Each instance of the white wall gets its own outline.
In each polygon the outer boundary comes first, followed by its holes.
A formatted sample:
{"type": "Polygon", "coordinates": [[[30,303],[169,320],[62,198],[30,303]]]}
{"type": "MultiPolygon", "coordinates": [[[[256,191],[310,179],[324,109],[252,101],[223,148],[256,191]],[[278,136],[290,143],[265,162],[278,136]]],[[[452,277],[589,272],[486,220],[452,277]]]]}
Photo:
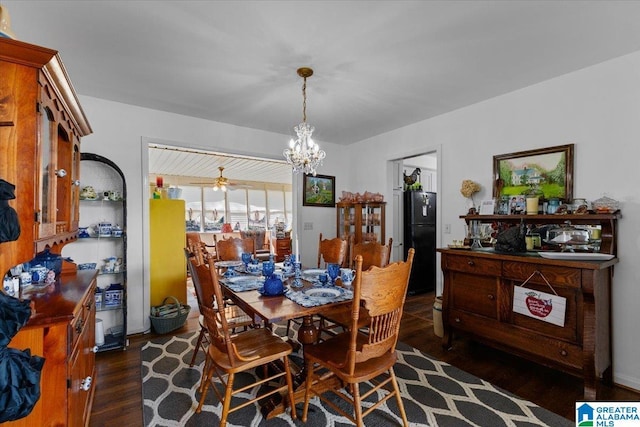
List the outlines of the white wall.
{"type": "MultiPolygon", "coordinates": [[[[346,147],[323,143],[327,158],[319,173],[336,176],[336,197],[343,191],[382,191],[387,201],[392,200],[392,175],[389,160],[409,157],[437,150],[440,171],[438,215],[442,224],[451,224],[452,234],[440,235],[442,245],[464,236],[464,226],[458,215],[465,213],[465,200],[458,191],[462,180],[471,179],[484,185],[478,199],[491,197],[492,161],[494,155],[575,142],[574,195],[592,200],[606,194],[622,202],[623,219],[619,222],[618,247],[620,262],[615,268],[613,303],[614,381],[640,390],[640,359],[636,356],[640,340],[640,312],[636,304],[640,299],[639,270],[634,267],[635,256],[640,248],[640,206],[637,187],[640,182],[637,161],[640,154],[640,53],[635,53],[428,120],[346,147]]],[[[130,333],[147,330],[148,297],[145,301],[144,284],[147,264],[143,258],[144,234],[143,206],[146,202],[146,186],[141,170],[142,158],[141,141],[144,137],[195,147],[279,157],[289,137],[182,116],[81,96],[81,101],[95,133],[83,139],[83,151],[101,154],[115,161],[124,170],[128,187],[129,297],[130,333]]],[[[300,207],[298,222],[313,222],[313,230],[301,232],[300,245],[303,261],[310,264],[316,259],[318,233],[335,236],[335,210],[330,208],[300,207]]],[[[387,230],[392,230],[393,216],[390,208],[387,215],[387,230]]]]}
{"type": "MultiPolygon", "coordinates": [[[[472,179],[484,186],[477,199],[490,198],[492,194],[492,155],[571,143],[575,144],[574,196],[594,200],[605,194],[622,202],[622,218],[619,222],[618,251],[620,262],[616,267],[612,293],[613,317],[613,365],[615,382],[640,390],[640,358],[637,353],[640,340],[639,279],[640,271],[635,263],[640,247],[639,159],[640,150],[640,52],[631,54],[425,121],[349,146],[351,158],[359,158],[358,164],[367,166],[354,169],[351,175],[352,188],[378,188],[386,185],[385,197],[392,195],[387,161],[426,151],[433,147],[441,147],[438,167],[441,172],[439,203],[442,224],[451,224],[452,234],[441,235],[443,245],[464,237],[464,224],[459,215],[465,213],[465,200],[458,192],[463,179],[472,179]]],[[[388,218],[388,230],[393,219],[388,218]]]]}
{"type": "MultiPolygon", "coordinates": [[[[147,227],[147,178],[143,171],[143,145],[150,141],[161,142],[174,145],[241,154],[248,154],[269,158],[282,158],[282,151],[286,147],[291,136],[271,133],[178,115],[80,95],[80,101],[93,129],[93,133],[82,140],[82,151],[100,154],[114,161],[123,170],[127,185],[127,224],[128,246],[127,272],[128,276],[128,333],[144,332],[149,329],[148,259],[146,259],[145,248],[148,244],[147,227]]],[[[301,207],[298,212],[300,223],[313,222],[313,230],[302,232],[299,241],[302,258],[305,262],[314,260],[317,253],[317,237],[319,232],[335,236],[335,208],[301,207]]],[[[344,149],[337,145],[318,141],[327,154],[325,165],[319,168],[318,174],[335,175],[338,193],[346,186],[344,149]]]]}

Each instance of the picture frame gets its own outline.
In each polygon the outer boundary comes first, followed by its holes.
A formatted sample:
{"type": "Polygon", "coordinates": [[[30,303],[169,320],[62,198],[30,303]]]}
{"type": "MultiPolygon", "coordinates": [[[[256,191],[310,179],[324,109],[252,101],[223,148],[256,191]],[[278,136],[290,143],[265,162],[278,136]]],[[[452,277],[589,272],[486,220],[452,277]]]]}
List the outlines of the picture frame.
{"type": "Polygon", "coordinates": [[[524,194],[531,184],[535,184],[542,192],[545,199],[556,198],[566,201],[573,200],[574,144],[563,145],[493,156],[493,172],[494,176],[493,195],[496,199],[505,196],[516,196],[524,194]]]}
{"type": "Polygon", "coordinates": [[[495,212],[495,201],[494,199],[490,199],[488,200],[484,200],[481,202],[479,215],[493,215],[495,212]]]}
{"type": "Polygon", "coordinates": [[[303,177],[303,206],[322,207],[335,207],[335,177],[326,175],[316,175],[316,176],[305,174],[303,177]]]}

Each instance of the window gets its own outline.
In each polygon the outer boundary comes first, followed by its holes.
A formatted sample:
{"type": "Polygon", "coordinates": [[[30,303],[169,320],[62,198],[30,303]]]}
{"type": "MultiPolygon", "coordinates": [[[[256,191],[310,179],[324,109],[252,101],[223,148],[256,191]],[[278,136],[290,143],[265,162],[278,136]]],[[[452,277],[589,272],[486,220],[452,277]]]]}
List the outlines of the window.
{"type": "Polygon", "coordinates": [[[238,189],[225,192],[212,190],[210,186],[182,186],[182,197],[186,203],[185,219],[188,231],[220,232],[224,223],[229,223],[234,230],[263,229],[270,229],[278,222],[284,222],[288,229],[292,216],[292,193],[290,189],[238,189]]]}
{"type": "Polygon", "coordinates": [[[226,192],[229,209],[229,218],[226,222],[230,223],[234,231],[246,230],[248,226],[247,195],[245,190],[235,190],[226,192]]]}
{"type": "Polygon", "coordinates": [[[203,230],[208,232],[215,231],[220,231],[225,220],[226,216],[225,196],[225,192],[219,191],[215,191],[210,187],[203,187],[203,196],[205,209],[204,224],[203,230]]]}
{"type": "Polygon", "coordinates": [[[266,229],[267,224],[266,193],[264,190],[249,190],[247,191],[249,206],[249,212],[248,229],[266,229]]]}
{"type": "Polygon", "coordinates": [[[186,228],[187,231],[200,231],[202,219],[202,208],[201,187],[187,186],[182,187],[182,197],[185,201],[186,210],[185,214],[186,228]]]}
{"type": "Polygon", "coordinates": [[[280,191],[272,190],[267,191],[269,206],[269,227],[273,227],[277,223],[282,222],[287,223],[287,219],[285,211],[285,192],[281,190],[280,191]]]}

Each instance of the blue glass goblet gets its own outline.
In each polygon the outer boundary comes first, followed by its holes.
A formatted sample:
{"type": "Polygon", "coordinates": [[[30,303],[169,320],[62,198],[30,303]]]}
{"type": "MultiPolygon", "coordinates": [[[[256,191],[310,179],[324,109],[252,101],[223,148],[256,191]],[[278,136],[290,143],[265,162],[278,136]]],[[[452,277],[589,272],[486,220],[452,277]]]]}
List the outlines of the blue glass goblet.
{"type": "Polygon", "coordinates": [[[340,274],[340,264],[334,263],[330,263],[327,267],[327,272],[328,274],[332,284],[335,284],[335,282],[337,278],[340,274]]]}
{"type": "Polygon", "coordinates": [[[265,261],[262,263],[263,275],[267,278],[269,278],[274,273],[275,269],[275,263],[271,261],[265,261]]]}
{"type": "Polygon", "coordinates": [[[318,278],[319,282],[323,285],[327,285],[325,284],[327,283],[329,278],[327,274],[325,273],[323,273],[318,276],[318,278]]]}
{"type": "Polygon", "coordinates": [[[241,256],[241,259],[245,266],[245,272],[247,269],[248,265],[252,258],[252,254],[248,252],[243,252],[241,256]]]}

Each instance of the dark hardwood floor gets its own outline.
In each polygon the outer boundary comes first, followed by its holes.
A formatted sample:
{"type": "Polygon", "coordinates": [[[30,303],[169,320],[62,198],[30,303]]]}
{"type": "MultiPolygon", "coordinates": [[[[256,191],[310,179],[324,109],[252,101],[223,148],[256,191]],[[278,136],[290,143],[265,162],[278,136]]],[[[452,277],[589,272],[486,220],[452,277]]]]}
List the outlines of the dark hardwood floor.
{"type": "MultiPolygon", "coordinates": [[[[441,339],[434,335],[432,315],[433,294],[407,297],[400,335],[400,340],[431,355],[569,419],[574,420],[575,402],[582,399],[582,383],[580,379],[496,350],[460,337],[456,338],[452,350],[444,350],[441,346],[441,339]]],[[[127,350],[99,353],[96,358],[97,370],[96,392],[89,426],[142,426],[141,374],[140,349],[149,340],[157,336],[153,334],[130,336],[130,344],[127,350]]],[[[612,387],[601,385],[601,400],[617,400],[640,401],[640,393],[616,386],[612,387]]],[[[191,304],[194,308],[186,324],[176,334],[198,330],[197,305],[191,304]]]]}

